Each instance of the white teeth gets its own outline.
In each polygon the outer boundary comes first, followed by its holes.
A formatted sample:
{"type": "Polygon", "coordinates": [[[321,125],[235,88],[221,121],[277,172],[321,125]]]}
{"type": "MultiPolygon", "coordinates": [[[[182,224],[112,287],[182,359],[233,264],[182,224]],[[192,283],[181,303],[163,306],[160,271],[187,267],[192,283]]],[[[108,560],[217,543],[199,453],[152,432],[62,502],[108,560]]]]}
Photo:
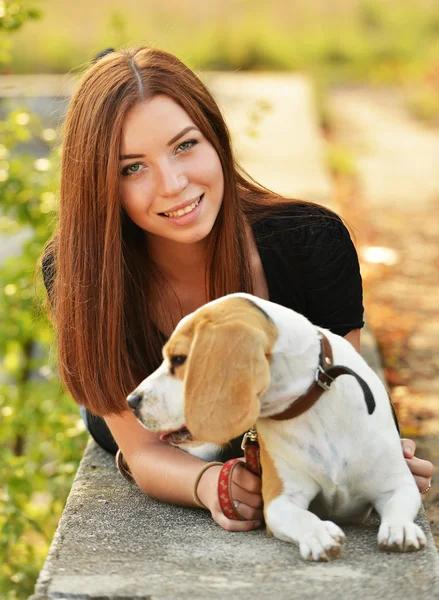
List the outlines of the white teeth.
{"type": "Polygon", "coordinates": [[[200,202],[200,198],[198,198],[198,199],[188,206],[183,209],[179,209],[178,211],[168,212],[162,213],[169,217],[173,218],[177,217],[190,213],[199,203],[200,202]]]}

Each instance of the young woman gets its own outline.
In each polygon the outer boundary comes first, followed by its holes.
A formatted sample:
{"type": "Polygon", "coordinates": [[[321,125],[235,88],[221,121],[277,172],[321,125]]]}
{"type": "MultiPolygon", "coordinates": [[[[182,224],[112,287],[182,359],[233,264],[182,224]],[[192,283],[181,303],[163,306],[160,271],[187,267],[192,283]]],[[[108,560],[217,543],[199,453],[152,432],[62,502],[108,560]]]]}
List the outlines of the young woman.
{"type": "MultiPolygon", "coordinates": [[[[114,454],[119,446],[138,486],[153,498],[194,507],[193,488],[216,522],[228,530],[249,530],[259,525],[262,514],[260,479],[240,466],[234,472],[232,495],[246,521],[231,521],[222,514],[217,497],[218,464],[205,470],[203,461],[160,441],[157,435],[145,430],[127,408],[126,396],[161,363],[161,347],[180,319],[208,301],[232,292],[246,291],[300,311],[313,322],[347,338],[359,351],[363,312],[361,282],[357,256],[346,227],[335,214],[317,205],[282,198],[251,181],[235,164],[226,125],[210,93],[193,72],[172,55],[158,50],[143,48],[104,54],[84,75],[70,103],[65,126],[58,229],[43,257],[43,273],[51,301],[58,341],[60,377],[82,409],[89,430],[100,445],[114,454]]],[[[422,491],[429,486],[433,465],[413,457],[414,443],[408,440],[407,461],[422,491]]],[[[240,455],[239,440],[235,440],[222,459],[240,455]]]]}

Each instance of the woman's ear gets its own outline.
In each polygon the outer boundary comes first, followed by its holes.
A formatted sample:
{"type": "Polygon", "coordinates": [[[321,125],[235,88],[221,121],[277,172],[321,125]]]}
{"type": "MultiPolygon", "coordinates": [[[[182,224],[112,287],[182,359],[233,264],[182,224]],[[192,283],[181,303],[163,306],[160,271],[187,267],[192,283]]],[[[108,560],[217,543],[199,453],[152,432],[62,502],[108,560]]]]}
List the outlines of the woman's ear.
{"type": "Polygon", "coordinates": [[[185,379],[185,417],[186,425],[194,438],[200,441],[223,444],[240,435],[253,426],[259,415],[260,405],[258,397],[266,390],[270,382],[270,365],[265,353],[268,349],[268,340],[266,334],[260,329],[242,324],[238,327],[232,324],[222,325],[215,325],[210,322],[202,321],[197,327],[190,351],[185,379]]]}

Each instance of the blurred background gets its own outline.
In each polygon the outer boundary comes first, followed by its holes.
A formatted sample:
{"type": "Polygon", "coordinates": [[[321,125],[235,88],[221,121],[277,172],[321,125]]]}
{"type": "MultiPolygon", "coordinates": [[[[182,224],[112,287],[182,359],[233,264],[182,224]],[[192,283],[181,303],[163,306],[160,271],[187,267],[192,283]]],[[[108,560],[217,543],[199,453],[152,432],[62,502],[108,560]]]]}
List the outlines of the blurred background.
{"type": "MultiPolygon", "coordinates": [[[[65,2],[58,0],[0,0],[0,557],[0,597],[11,600],[29,597],[55,531],[87,438],[74,401],[62,391],[57,375],[51,329],[44,311],[45,296],[40,276],[34,276],[41,252],[55,225],[59,167],[60,125],[75,78],[102,48],[146,44],[172,52],[200,73],[220,71],[299,74],[310,80],[334,205],[351,226],[361,259],[367,317],[380,348],[385,375],[406,436],[416,438],[422,456],[436,460],[439,419],[434,390],[438,390],[439,234],[439,3],[435,0],[309,0],[301,2],[246,0],[123,0],[65,2]]],[[[436,491],[425,501],[437,540],[439,495],[436,491]]]]}
{"type": "Polygon", "coordinates": [[[285,69],[316,70],[328,80],[404,81],[429,78],[437,67],[439,18],[436,0],[329,0],[309,0],[305,2],[289,2],[278,0],[268,3],[261,0],[214,0],[204,3],[194,0],[137,1],[133,0],[88,3],[84,0],[70,3],[53,0],[42,0],[38,2],[2,2],[4,19],[23,6],[38,10],[41,18],[29,20],[15,34],[9,64],[3,66],[3,73],[62,73],[79,70],[95,54],[105,47],[131,45],[143,43],[164,48],[177,54],[194,67],[214,69],[285,69]]]}

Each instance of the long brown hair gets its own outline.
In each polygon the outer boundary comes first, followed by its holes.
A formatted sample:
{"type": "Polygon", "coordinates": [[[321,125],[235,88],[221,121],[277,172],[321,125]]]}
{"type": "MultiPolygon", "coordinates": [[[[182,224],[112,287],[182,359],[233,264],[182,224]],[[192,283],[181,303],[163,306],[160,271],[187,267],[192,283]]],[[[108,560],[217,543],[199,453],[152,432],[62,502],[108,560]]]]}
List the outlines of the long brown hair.
{"type": "Polygon", "coordinates": [[[71,100],[65,124],[61,179],[59,218],[57,231],[44,250],[43,263],[52,265],[52,280],[46,275],[58,341],[58,360],[60,376],[76,401],[98,415],[121,412],[126,409],[125,396],[160,363],[162,338],[153,323],[148,296],[148,283],[154,274],[145,257],[144,235],[141,229],[131,221],[121,207],[119,188],[120,173],[119,160],[122,126],[127,114],[136,104],[165,93],[183,108],[218,153],[224,174],[224,196],[221,208],[209,238],[207,262],[208,267],[207,296],[209,300],[237,291],[252,292],[250,253],[246,236],[246,224],[255,220],[279,197],[247,179],[235,164],[227,126],[213,97],[195,74],[173,55],[156,49],[140,48],[110,53],[87,70],[71,100]]]}

